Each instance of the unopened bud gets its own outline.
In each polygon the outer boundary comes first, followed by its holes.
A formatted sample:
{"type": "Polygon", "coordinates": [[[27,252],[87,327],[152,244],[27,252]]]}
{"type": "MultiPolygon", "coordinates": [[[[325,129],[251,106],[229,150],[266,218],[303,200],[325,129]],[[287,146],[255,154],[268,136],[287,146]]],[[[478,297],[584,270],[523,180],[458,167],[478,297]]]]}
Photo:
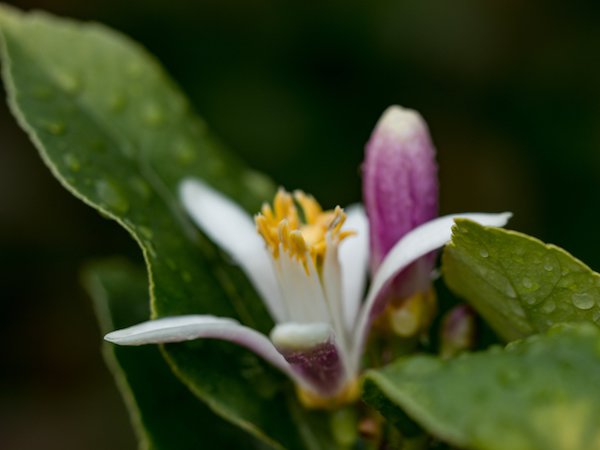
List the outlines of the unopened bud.
{"type": "Polygon", "coordinates": [[[435,314],[437,306],[435,290],[430,289],[424,292],[418,292],[402,302],[400,305],[394,305],[392,301],[389,306],[389,325],[394,334],[406,338],[416,336],[427,330],[435,314]]]}
{"type": "Polygon", "coordinates": [[[438,204],[438,191],[437,168],[435,160],[435,149],[432,143],[427,126],[420,114],[415,111],[397,106],[391,106],[386,110],[377,124],[366,147],[365,161],[363,167],[363,194],[370,227],[371,257],[371,268],[374,272],[390,249],[407,233],[419,225],[437,216],[438,204]]]}
{"type": "Polygon", "coordinates": [[[463,351],[473,347],[475,340],[475,313],[466,305],[459,305],[448,312],[442,320],[440,353],[442,358],[450,358],[463,351]]]}

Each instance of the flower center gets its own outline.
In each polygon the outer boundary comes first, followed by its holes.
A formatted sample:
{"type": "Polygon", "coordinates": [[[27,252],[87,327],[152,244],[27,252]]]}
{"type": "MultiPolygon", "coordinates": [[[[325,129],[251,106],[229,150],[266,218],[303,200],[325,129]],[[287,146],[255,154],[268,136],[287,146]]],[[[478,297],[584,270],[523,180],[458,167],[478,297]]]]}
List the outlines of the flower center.
{"type": "Polygon", "coordinates": [[[274,258],[278,258],[281,250],[303,263],[306,269],[310,257],[318,271],[322,266],[329,239],[338,243],[355,232],[350,231],[340,231],[347,217],[344,211],[338,206],[333,210],[324,211],[317,201],[312,197],[300,191],[295,191],[293,196],[281,187],[274,198],[273,207],[265,202],[260,212],[255,217],[255,222],[259,233],[263,238],[274,258]],[[301,215],[295,203],[299,204],[301,215]]]}

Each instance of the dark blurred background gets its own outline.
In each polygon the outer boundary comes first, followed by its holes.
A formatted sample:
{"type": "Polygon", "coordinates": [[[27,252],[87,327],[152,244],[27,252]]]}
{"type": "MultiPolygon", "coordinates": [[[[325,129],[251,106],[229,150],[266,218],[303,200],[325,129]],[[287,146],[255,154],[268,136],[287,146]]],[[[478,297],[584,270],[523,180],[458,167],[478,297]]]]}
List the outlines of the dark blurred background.
{"type": "MultiPolygon", "coordinates": [[[[317,1],[231,0],[192,1],[178,0],[34,0],[9,2],[24,9],[36,8],[75,18],[103,22],[133,37],[158,56],[218,136],[248,163],[291,189],[299,187],[314,194],[328,207],[360,200],[359,168],[364,144],[381,112],[393,102],[419,110],[428,121],[439,152],[442,212],[512,210],[515,214],[511,227],[564,247],[596,269],[600,269],[600,239],[597,232],[600,210],[600,1],[506,0],[317,1]]],[[[135,445],[125,410],[99,352],[101,340],[90,302],[78,284],[78,269],[89,258],[120,254],[140,259],[137,249],[122,230],[73,198],[54,180],[2,102],[0,106],[0,342],[0,449],[133,449],[135,445]]]]}

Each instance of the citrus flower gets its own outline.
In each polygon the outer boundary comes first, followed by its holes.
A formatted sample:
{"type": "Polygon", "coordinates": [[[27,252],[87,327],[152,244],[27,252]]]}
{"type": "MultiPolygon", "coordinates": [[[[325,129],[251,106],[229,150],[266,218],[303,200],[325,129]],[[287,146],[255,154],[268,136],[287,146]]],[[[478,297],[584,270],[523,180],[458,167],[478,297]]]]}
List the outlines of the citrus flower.
{"type": "Polygon", "coordinates": [[[425,123],[416,112],[392,106],[382,116],[367,146],[364,189],[367,211],[360,204],[324,211],[314,198],[300,191],[289,193],[282,189],[278,190],[272,205],[265,203],[254,219],[233,201],[200,180],[187,178],[180,184],[180,198],[188,213],[202,231],[241,267],[263,300],[275,323],[269,337],[232,319],[205,315],[189,315],[160,318],[109,333],[104,339],[117,344],[130,345],[178,342],[202,338],[227,340],[248,348],[288,375],[296,384],[301,400],[310,407],[330,407],[350,402],[358,398],[361,361],[371,323],[391,294],[408,298],[431,287],[432,253],[449,242],[454,218],[467,218],[488,226],[504,226],[511,214],[463,214],[434,218],[437,213],[437,179],[434,152],[425,123]],[[370,264],[372,274],[369,290],[364,294],[370,264]]]}

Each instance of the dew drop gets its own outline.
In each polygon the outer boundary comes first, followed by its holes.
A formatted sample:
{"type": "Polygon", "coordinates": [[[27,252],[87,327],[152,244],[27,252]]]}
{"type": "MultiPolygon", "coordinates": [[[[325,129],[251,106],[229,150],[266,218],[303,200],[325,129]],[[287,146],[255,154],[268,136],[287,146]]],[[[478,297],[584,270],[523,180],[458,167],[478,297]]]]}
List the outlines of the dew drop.
{"type": "Polygon", "coordinates": [[[101,200],[109,207],[120,213],[124,213],[128,211],[129,207],[129,203],[117,185],[110,181],[106,180],[98,180],[96,183],[96,191],[101,200]]]}
{"type": "Polygon", "coordinates": [[[78,172],[81,168],[81,164],[78,158],[72,154],[69,153],[64,155],[63,160],[65,164],[70,170],[74,172],[78,172]]]}
{"type": "Polygon", "coordinates": [[[531,295],[529,295],[525,297],[525,302],[530,305],[534,305],[536,302],[536,297],[531,295]]]}
{"type": "Polygon", "coordinates": [[[526,315],[525,311],[523,309],[519,304],[515,302],[510,302],[512,303],[511,308],[512,312],[517,316],[521,317],[525,317],[526,315]]]}
{"type": "Polygon", "coordinates": [[[530,279],[526,278],[525,277],[522,281],[522,285],[527,289],[533,288],[532,287],[533,285],[530,279]]]}
{"type": "Polygon", "coordinates": [[[72,95],[77,93],[81,88],[81,83],[80,78],[72,74],[66,73],[60,73],[57,78],[59,84],[65,92],[72,95]]]}
{"type": "Polygon", "coordinates": [[[548,262],[544,264],[544,269],[549,272],[552,272],[554,268],[552,264],[548,262]]]}
{"type": "Polygon", "coordinates": [[[507,283],[505,288],[504,291],[505,295],[509,297],[509,298],[513,298],[513,299],[517,297],[517,295],[514,289],[510,283],[507,283]]]}
{"type": "Polygon", "coordinates": [[[555,310],[556,306],[554,302],[550,300],[549,300],[545,302],[541,308],[541,311],[546,314],[552,313],[555,310]]]}
{"type": "Polygon", "coordinates": [[[593,314],[592,319],[594,320],[592,321],[598,322],[600,319],[600,310],[596,310],[593,314]]]}
{"type": "Polygon", "coordinates": [[[483,249],[481,249],[479,253],[481,257],[486,258],[490,255],[489,254],[487,250],[483,249]]]}
{"type": "Polygon", "coordinates": [[[576,293],[572,295],[571,299],[575,307],[576,307],[582,310],[587,310],[593,307],[595,304],[593,297],[589,294],[584,292],[585,293],[576,293]]]}
{"type": "Polygon", "coordinates": [[[161,108],[157,104],[153,103],[148,103],[144,108],[142,114],[144,122],[148,125],[152,126],[156,126],[160,125],[164,123],[165,117],[163,112],[161,108]]]}
{"type": "Polygon", "coordinates": [[[66,126],[63,122],[57,121],[48,121],[43,124],[43,128],[49,133],[56,136],[63,135],[66,131],[66,126]]]}

